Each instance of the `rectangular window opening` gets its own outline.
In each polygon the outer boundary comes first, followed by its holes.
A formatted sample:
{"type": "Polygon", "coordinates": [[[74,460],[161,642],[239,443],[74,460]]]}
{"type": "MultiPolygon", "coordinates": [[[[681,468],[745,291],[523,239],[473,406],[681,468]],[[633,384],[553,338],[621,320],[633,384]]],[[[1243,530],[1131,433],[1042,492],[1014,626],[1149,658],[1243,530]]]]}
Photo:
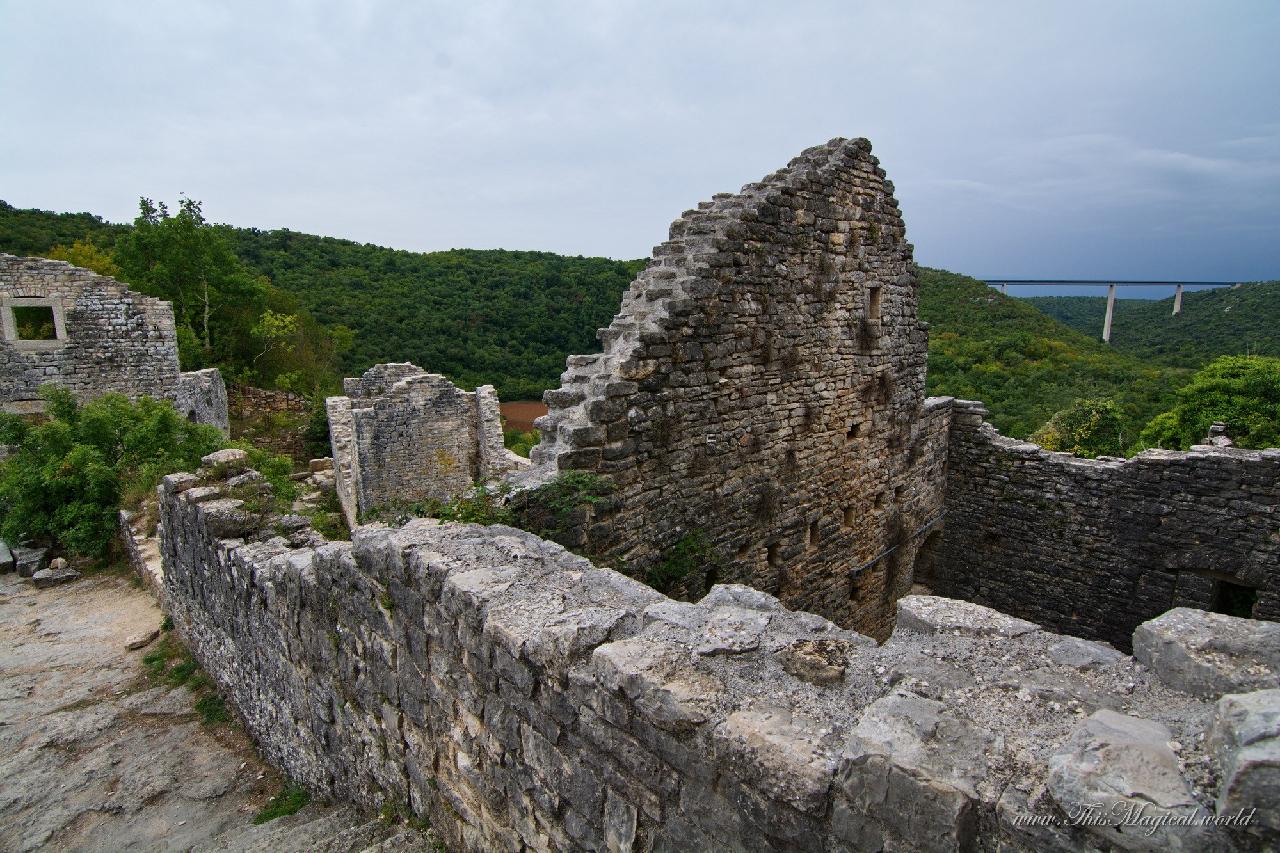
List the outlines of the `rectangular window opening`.
{"type": "Polygon", "coordinates": [[[52,306],[44,305],[26,306],[13,306],[12,309],[17,339],[31,341],[49,341],[58,340],[54,311],[52,306]]]}
{"type": "Polygon", "coordinates": [[[767,545],[767,561],[769,566],[776,567],[780,564],[780,553],[778,543],[774,542],[767,545]]]}
{"type": "Polygon", "coordinates": [[[820,521],[816,519],[810,522],[808,529],[808,544],[810,548],[814,548],[818,545],[820,537],[820,521]]]}
{"type": "Polygon", "coordinates": [[[855,511],[853,507],[846,507],[843,512],[843,525],[845,528],[849,528],[853,527],[855,519],[855,511]]]}
{"type": "Polygon", "coordinates": [[[1214,612],[1242,618],[1253,618],[1253,609],[1257,601],[1257,589],[1226,581],[1220,580],[1215,583],[1214,597],[1212,609],[1214,612]]]}
{"type": "Polygon", "coordinates": [[[867,313],[868,319],[874,322],[879,322],[881,318],[881,286],[871,286],[868,290],[868,306],[867,313]]]}

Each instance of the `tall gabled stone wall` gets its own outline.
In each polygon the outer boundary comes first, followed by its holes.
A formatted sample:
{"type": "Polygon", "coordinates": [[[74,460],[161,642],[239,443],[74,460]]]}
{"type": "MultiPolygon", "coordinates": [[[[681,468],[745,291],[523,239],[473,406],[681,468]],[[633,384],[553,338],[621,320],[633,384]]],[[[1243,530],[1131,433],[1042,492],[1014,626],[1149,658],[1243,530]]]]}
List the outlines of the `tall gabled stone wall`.
{"type": "Polygon", "coordinates": [[[83,401],[110,391],[136,399],[144,395],[172,401],[184,416],[228,430],[226,391],[220,373],[214,369],[180,374],[174,317],[170,303],[135,292],[114,279],[59,261],[0,254],[0,405],[11,411],[40,411],[43,407],[37,392],[42,384],[53,384],[67,388],[83,401]],[[13,308],[46,308],[54,323],[54,337],[47,340],[22,340],[13,308]]]}
{"type": "MultiPolygon", "coordinates": [[[[544,440],[531,454],[537,468],[517,480],[534,485],[565,471],[592,471],[616,483],[617,491],[564,539],[640,577],[686,536],[703,535],[723,560],[718,580],[741,582],[778,595],[783,601],[884,636],[892,617],[890,564],[911,566],[912,536],[939,508],[938,436],[923,413],[926,331],[916,318],[916,288],[911,253],[893,190],[865,140],[836,140],[803,153],[785,168],[734,194],[722,194],[683,215],[624,296],[620,313],[601,335],[603,354],[570,357],[560,389],[545,393],[550,413],[538,422],[544,440]],[[855,582],[858,566],[869,573],[855,582]]],[[[686,593],[700,589],[708,579],[689,578],[686,593]]]]}
{"type": "Polygon", "coordinates": [[[947,514],[934,575],[924,580],[938,593],[986,604],[1064,632],[1104,640],[1126,649],[1135,626],[1176,606],[1225,611],[1256,594],[1253,618],[1280,620],[1280,449],[1259,451],[1203,446],[1186,453],[1152,450],[1127,460],[1079,458],[1004,437],[983,420],[986,411],[979,402],[954,402],[945,501],[947,514]]]}
{"type": "Polygon", "coordinates": [[[527,461],[504,449],[498,400],[492,386],[483,386],[465,393],[439,374],[430,374],[410,363],[378,364],[360,377],[344,380],[346,396],[327,399],[338,496],[348,523],[354,526],[369,509],[396,502],[410,502],[430,499],[447,501],[467,491],[474,483],[491,481],[526,465],[527,461]]]}
{"type": "Polygon", "coordinates": [[[895,632],[884,646],[743,586],[717,586],[698,604],[676,601],[520,530],[419,520],[399,529],[361,527],[350,542],[327,542],[295,518],[261,518],[241,500],[261,484],[239,453],[223,451],[198,475],[171,475],[160,488],[165,596],[177,630],[242,718],[267,758],[317,794],[375,808],[405,804],[432,824],[452,851],[1072,850],[1111,847],[1180,851],[1265,849],[1277,840],[1271,797],[1280,747],[1272,712],[1280,696],[1280,626],[1180,610],[1142,627],[1142,666],[1104,645],[1046,633],[1035,625],[979,606],[919,595],[901,599],[895,632]],[[1149,822],[1253,813],[1248,828],[1161,823],[1114,826],[1134,808],[1149,822]],[[1092,825],[1070,821],[1088,807],[1099,811],[1092,825]]]}

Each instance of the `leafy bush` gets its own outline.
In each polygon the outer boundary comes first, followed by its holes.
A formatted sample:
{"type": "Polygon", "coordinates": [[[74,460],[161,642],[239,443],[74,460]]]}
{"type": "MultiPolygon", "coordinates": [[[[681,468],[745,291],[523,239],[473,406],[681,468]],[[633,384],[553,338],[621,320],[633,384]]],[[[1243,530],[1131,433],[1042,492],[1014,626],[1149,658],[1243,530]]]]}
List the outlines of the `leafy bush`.
{"type": "MultiPolygon", "coordinates": [[[[0,420],[0,440],[19,445],[18,451],[0,464],[0,536],[10,541],[39,540],[55,543],[70,554],[94,557],[104,556],[117,531],[117,511],[122,507],[135,508],[152,493],[164,474],[197,468],[203,456],[228,444],[215,427],[187,422],[169,403],[144,397],[135,403],[118,394],[107,394],[80,407],[68,390],[47,386],[40,391],[47,403],[48,422],[30,426],[10,417],[0,420]]],[[[292,470],[289,460],[246,446],[251,462],[275,488],[278,500],[291,501],[297,486],[288,478],[292,470]]]]}
{"type": "Polygon", "coordinates": [[[281,817],[295,814],[310,802],[310,794],[304,787],[289,781],[278,794],[271,798],[261,811],[253,818],[253,824],[259,825],[281,817]]]}
{"type": "Polygon", "coordinates": [[[1142,432],[1142,440],[1152,446],[1183,450],[1203,440],[1214,421],[1227,423],[1227,432],[1238,446],[1249,448],[1280,447],[1280,358],[1253,356],[1224,356],[1213,361],[1177,392],[1177,401],[1173,408],[1155,417],[1142,432]]]}
{"type": "Polygon", "coordinates": [[[668,595],[680,588],[691,598],[696,598],[707,591],[718,580],[723,561],[703,531],[695,530],[686,533],[663,553],[662,559],[648,570],[644,579],[648,585],[668,595]]]}
{"type": "Polygon", "coordinates": [[[523,457],[528,458],[533,447],[539,443],[541,439],[540,432],[535,429],[527,432],[513,429],[503,431],[504,447],[523,457]]]}
{"type": "Polygon", "coordinates": [[[1069,407],[1058,412],[1043,426],[1030,436],[1030,440],[1039,444],[1047,450],[1068,452],[1081,457],[1114,456],[1123,456],[1126,448],[1121,414],[1117,406],[1109,400],[1078,400],[1069,407]]]}
{"type": "Polygon", "coordinates": [[[534,490],[519,494],[513,505],[515,525],[543,537],[552,537],[567,530],[572,526],[575,513],[588,508],[607,498],[615,489],[613,482],[593,473],[582,471],[568,471],[560,474],[552,480],[534,490]]]}
{"type": "Polygon", "coordinates": [[[419,501],[395,501],[367,510],[364,521],[379,521],[395,526],[403,525],[413,518],[433,518],[445,521],[486,525],[501,524],[513,524],[512,514],[502,503],[503,491],[490,489],[482,485],[476,485],[472,489],[448,502],[431,499],[419,501]]]}
{"type": "Polygon", "coordinates": [[[116,512],[122,504],[134,505],[153,490],[163,474],[196,468],[201,457],[223,445],[223,438],[214,427],[187,422],[167,403],[145,398],[134,404],[121,395],[108,394],[80,408],[68,390],[46,386],[40,393],[47,400],[50,419],[41,425],[19,427],[7,419],[2,431],[19,442],[19,450],[0,465],[0,535],[11,541],[36,539],[56,542],[69,553],[88,556],[104,556],[116,530],[116,512]]]}

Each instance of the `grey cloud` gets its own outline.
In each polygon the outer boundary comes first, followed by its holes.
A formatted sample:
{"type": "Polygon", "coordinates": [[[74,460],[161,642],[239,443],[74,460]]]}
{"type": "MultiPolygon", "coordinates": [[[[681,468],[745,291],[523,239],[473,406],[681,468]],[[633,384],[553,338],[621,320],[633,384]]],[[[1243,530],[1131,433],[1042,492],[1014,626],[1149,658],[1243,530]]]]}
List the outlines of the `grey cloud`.
{"type": "Polygon", "coordinates": [[[256,227],[286,227],[413,249],[498,246],[624,257],[645,256],[680,210],[774,170],[802,148],[838,135],[867,135],[895,180],[920,261],[976,274],[1276,277],[1280,266],[1280,58],[1272,43],[1280,8],[1262,0],[1211,7],[1196,3],[952,4],[582,2],[366,3],[10,3],[0,7],[0,88],[13,120],[0,127],[0,198],[24,206],[95,211],[114,219],[131,219],[138,195],[200,197],[212,218],[256,227]]]}

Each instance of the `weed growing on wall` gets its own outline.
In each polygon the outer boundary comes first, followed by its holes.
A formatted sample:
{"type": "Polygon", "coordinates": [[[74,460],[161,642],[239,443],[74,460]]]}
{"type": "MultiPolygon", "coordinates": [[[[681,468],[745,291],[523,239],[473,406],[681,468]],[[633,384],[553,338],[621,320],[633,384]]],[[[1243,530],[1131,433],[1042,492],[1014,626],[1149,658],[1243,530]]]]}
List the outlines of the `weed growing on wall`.
{"type": "Polygon", "coordinates": [[[698,598],[717,582],[723,567],[723,560],[715,549],[704,531],[695,529],[684,534],[670,547],[664,551],[661,560],[648,569],[644,578],[648,585],[665,594],[683,592],[685,597],[698,598]]]}

